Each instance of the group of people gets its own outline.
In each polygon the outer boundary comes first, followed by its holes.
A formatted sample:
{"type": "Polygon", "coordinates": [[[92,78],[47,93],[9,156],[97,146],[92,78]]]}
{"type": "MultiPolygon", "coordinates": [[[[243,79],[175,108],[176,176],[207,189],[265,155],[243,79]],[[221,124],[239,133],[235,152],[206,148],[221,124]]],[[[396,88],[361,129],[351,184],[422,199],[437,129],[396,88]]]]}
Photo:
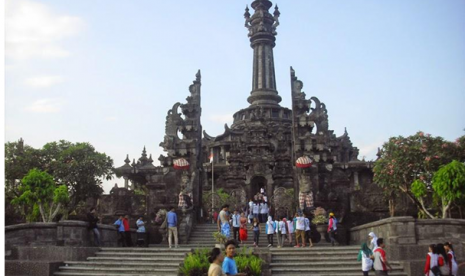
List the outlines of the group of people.
{"type": "Polygon", "coordinates": [[[378,238],[374,232],[370,232],[368,236],[369,241],[362,243],[361,248],[359,252],[357,260],[362,262],[362,271],[364,276],[368,276],[370,270],[374,269],[376,276],[383,276],[388,275],[388,271],[392,270],[392,266],[390,264],[387,259],[385,249],[384,251],[385,246],[383,238],[378,238]]]}
{"type": "MultiPolygon", "coordinates": [[[[441,244],[430,244],[424,269],[424,276],[458,276],[458,266],[452,244],[448,242],[441,244]]],[[[364,276],[368,276],[370,270],[374,269],[377,276],[381,276],[388,275],[388,271],[392,270],[392,267],[387,260],[386,255],[384,242],[382,238],[378,238],[374,232],[370,232],[368,236],[370,242],[366,243],[363,243],[359,252],[358,261],[362,261],[362,271],[364,276]]]]}
{"type": "MultiPolygon", "coordinates": [[[[118,219],[115,221],[114,225],[117,229],[118,237],[118,243],[123,247],[130,247],[134,246],[132,240],[129,219],[129,215],[120,215],[118,219]]],[[[171,207],[166,219],[168,231],[168,238],[169,248],[172,248],[173,240],[174,238],[174,246],[178,248],[178,239],[177,226],[178,224],[177,215],[174,207],[171,207]]],[[[97,223],[100,223],[100,218],[96,216],[96,209],[92,207],[87,215],[87,220],[89,224],[88,228],[94,233],[94,242],[96,246],[102,246],[100,231],[97,223]]],[[[148,245],[147,233],[145,227],[146,222],[144,221],[144,217],[140,216],[136,222],[137,232],[137,237],[136,246],[147,247],[148,245]]]]}
{"type": "Polygon", "coordinates": [[[447,242],[443,244],[432,244],[429,246],[429,250],[426,261],[424,271],[425,276],[435,276],[439,275],[448,276],[458,276],[458,266],[454,252],[452,244],[447,242]]]}
{"type": "MultiPolygon", "coordinates": [[[[310,221],[304,213],[297,212],[292,218],[288,219],[280,216],[278,220],[273,220],[272,216],[267,216],[265,222],[265,231],[268,241],[268,247],[274,246],[274,234],[277,238],[277,248],[285,247],[286,241],[290,247],[293,245],[293,235],[295,240],[295,247],[312,247],[313,245],[311,238],[311,226],[310,221]]],[[[231,235],[231,227],[233,234],[233,239],[242,244],[248,239],[248,231],[253,231],[254,245],[256,248],[259,243],[260,233],[262,229],[263,220],[260,220],[259,216],[253,216],[251,220],[247,218],[246,214],[242,209],[240,215],[238,210],[235,210],[231,216],[229,210],[229,205],[224,205],[219,214],[216,221],[218,227],[218,231],[229,239],[231,235]]],[[[333,213],[330,213],[329,219],[328,232],[333,246],[336,242],[335,237],[337,229],[337,221],[333,213]]],[[[251,214],[254,214],[253,206],[249,209],[252,210],[251,214]]]]}

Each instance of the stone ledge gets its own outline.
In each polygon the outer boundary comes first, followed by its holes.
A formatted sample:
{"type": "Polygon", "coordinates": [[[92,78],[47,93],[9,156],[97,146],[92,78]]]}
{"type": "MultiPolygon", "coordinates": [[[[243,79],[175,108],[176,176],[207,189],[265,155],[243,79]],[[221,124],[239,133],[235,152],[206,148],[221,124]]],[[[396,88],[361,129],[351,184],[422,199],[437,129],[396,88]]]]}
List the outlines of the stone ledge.
{"type": "Polygon", "coordinates": [[[386,224],[394,223],[399,222],[414,222],[417,220],[412,217],[406,216],[408,217],[398,217],[388,218],[373,222],[354,227],[349,229],[350,232],[364,229],[368,228],[377,227],[386,224]]]}

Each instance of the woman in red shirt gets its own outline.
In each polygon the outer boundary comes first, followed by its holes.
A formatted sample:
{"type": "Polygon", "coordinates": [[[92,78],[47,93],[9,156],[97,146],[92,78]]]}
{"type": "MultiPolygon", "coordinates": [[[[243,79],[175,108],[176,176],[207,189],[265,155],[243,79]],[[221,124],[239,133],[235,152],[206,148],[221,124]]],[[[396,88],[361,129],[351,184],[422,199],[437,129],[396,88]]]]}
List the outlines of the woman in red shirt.
{"type": "Polygon", "coordinates": [[[429,246],[429,252],[427,255],[426,263],[425,265],[424,272],[425,276],[433,276],[437,275],[432,271],[434,270],[438,270],[438,257],[434,243],[429,246]]]}
{"type": "Polygon", "coordinates": [[[241,244],[245,241],[247,240],[247,219],[244,212],[241,213],[240,222],[239,236],[240,238],[241,244]]]}
{"type": "Polygon", "coordinates": [[[450,270],[448,258],[443,244],[437,244],[436,247],[437,252],[438,256],[438,263],[439,269],[442,275],[450,275],[450,270]]]}

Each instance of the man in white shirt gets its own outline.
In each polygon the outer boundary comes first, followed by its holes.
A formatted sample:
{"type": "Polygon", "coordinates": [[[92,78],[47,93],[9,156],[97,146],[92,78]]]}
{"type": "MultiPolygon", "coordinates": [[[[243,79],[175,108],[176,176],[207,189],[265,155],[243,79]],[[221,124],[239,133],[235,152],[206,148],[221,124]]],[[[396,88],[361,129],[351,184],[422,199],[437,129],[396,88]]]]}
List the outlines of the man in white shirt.
{"type": "Polygon", "coordinates": [[[299,239],[301,239],[302,243],[302,247],[305,247],[305,221],[304,217],[300,214],[296,214],[296,246],[293,247],[299,248],[299,239]]]}
{"type": "Polygon", "coordinates": [[[268,211],[267,204],[262,202],[261,204],[260,202],[260,218],[259,222],[261,223],[265,223],[267,220],[267,215],[268,211]]]}
{"type": "Polygon", "coordinates": [[[239,233],[240,225],[240,216],[237,210],[235,210],[233,215],[232,216],[231,221],[232,219],[232,223],[234,239],[235,240],[239,242],[240,242],[240,237],[239,233]]]}
{"type": "Polygon", "coordinates": [[[260,209],[259,204],[258,202],[254,202],[252,206],[253,213],[253,217],[256,218],[257,218],[258,221],[259,218],[259,211],[260,209]]]}

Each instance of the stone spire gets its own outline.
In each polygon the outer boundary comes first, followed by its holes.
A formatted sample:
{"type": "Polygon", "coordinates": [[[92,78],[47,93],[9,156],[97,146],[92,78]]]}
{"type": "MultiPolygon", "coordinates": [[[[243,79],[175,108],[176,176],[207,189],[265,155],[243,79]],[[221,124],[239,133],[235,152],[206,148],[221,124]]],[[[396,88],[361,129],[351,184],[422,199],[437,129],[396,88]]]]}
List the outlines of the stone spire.
{"type": "Polygon", "coordinates": [[[256,0],[252,2],[251,6],[255,11],[251,17],[247,6],[246,11],[244,15],[245,19],[245,27],[249,30],[249,34],[251,45],[254,51],[253,66],[253,81],[251,94],[248,98],[248,102],[253,105],[279,105],[281,99],[276,89],[276,84],[274,63],[273,50],[275,43],[277,33],[276,28],[279,24],[278,20],[280,13],[276,5],[273,15],[269,13],[272,3],[268,0],[256,0]]]}

